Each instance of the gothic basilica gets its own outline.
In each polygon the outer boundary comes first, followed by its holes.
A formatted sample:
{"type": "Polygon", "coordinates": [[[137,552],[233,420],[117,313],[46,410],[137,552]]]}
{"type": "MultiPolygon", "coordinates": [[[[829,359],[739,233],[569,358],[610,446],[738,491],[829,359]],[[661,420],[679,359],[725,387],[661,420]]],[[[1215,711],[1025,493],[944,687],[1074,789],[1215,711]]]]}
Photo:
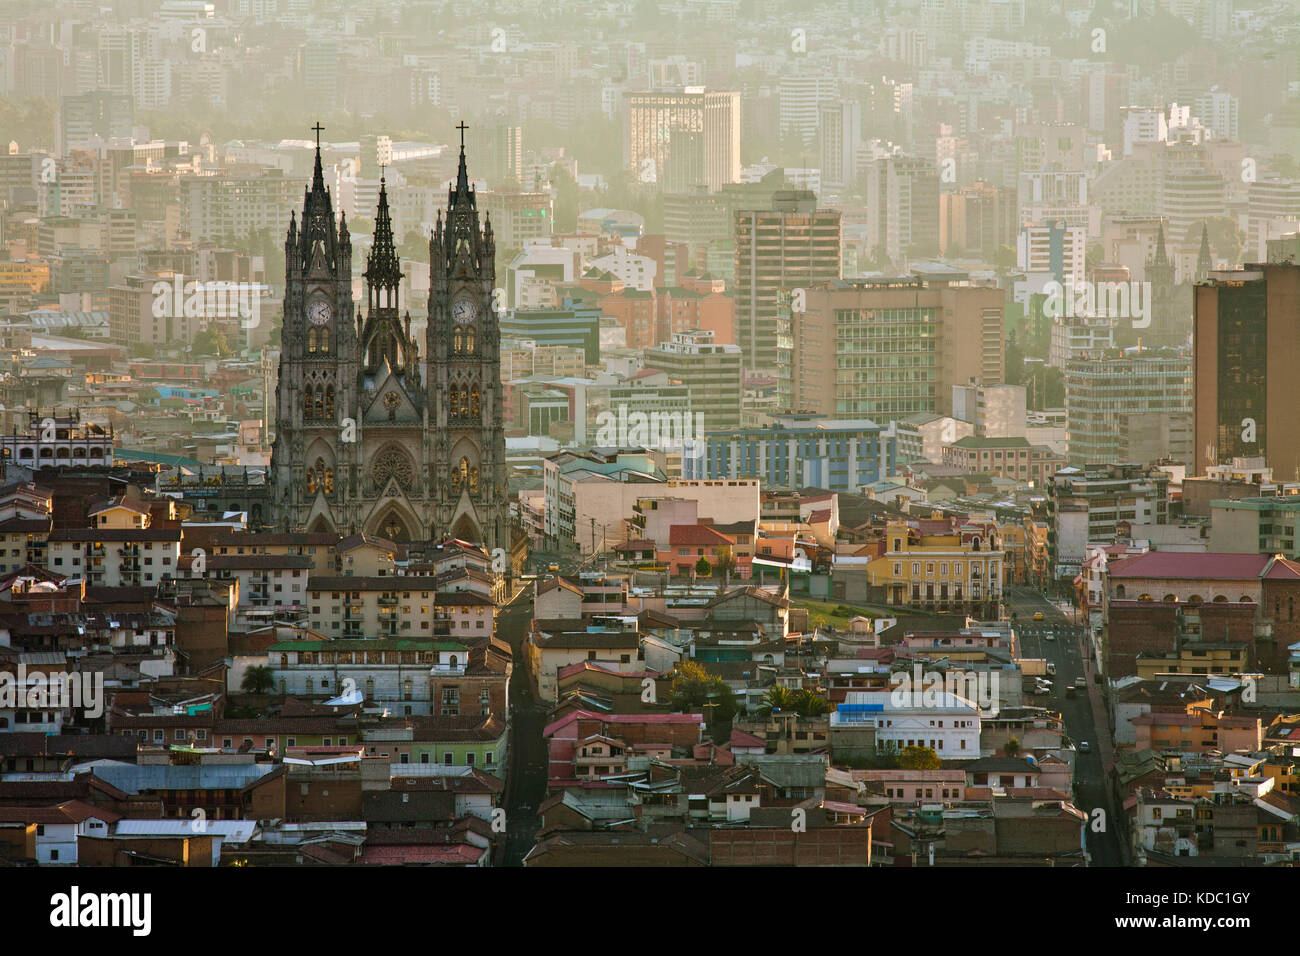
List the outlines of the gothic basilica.
{"type": "Polygon", "coordinates": [[[457,178],[430,240],[431,285],[424,353],[398,300],[402,274],[394,243],[385,183],[382,177],[372,245],[364,273],[364,301],[357,305],[351,296],[351,243],[345,216],[335,225],[329,190],[325,187],[318,139],[312,186],[306,190],[301,219],[291,219],[285,244],[286,286],[270,477],[271,524],[278,529],[372,534],[406,544],[455,538],[510,549],[497,315],[494,310],[495,250],[490,219],[480,224],[462,141],[457,178]]]}

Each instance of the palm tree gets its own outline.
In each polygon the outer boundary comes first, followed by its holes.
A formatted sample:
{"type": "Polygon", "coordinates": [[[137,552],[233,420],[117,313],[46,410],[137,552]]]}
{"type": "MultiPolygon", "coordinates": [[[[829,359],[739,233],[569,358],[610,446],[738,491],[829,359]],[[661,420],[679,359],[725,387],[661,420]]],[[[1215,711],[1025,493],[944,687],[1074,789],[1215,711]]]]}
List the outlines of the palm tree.
{"type": "Polygon", "coordinates": [[[820,695],[809,689],[802,689],[794,697],[794,705],[801,717],[821,717],[829,712],[829,703],[820,695]]]}
{"type": "Polygon", "coordinates": [[[789,688],[779,685],[774,685],[765,694],[763,700],[763,711],[769,713],[776,711],[787,711],[796,709],[796,696],[789,688]]]}

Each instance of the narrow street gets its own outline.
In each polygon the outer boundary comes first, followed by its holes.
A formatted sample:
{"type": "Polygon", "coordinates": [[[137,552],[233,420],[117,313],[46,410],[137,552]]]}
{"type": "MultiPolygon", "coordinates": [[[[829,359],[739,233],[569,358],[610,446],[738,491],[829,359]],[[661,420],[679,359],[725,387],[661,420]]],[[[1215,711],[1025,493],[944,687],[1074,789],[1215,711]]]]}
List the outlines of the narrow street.
{"type": "Polygon", "coordinates": [[[1076,806],[1090,817],[1087,826],[1087,844],[1092,866],[1121,866],[1125,863],[1106,769],[1113,762],[1113,749],[1102,685],[1095,682],[1095,666],[1086,649],[1086,629],[1035,588],[1012,588],[1008,608],[1017,614],[1015,626],[1021,644],[1020,653],[1023,657],[1044,658],[1056,666],[1051,697],[1032,699],[1061,713],[1067,735],[1077,748],[1082,741],[1089,742],[1089,753],[1076,752],[1075,793],[1076,806]],[[1105,810],[1105,830],[1093,833],[1092,822],[1096,808],[1105,810]],[[1075,698],[1067,698],[1066,691],[1081,676],[1086,683],[1075,698]],[[1034,613],[1042,613],[1043,620],[1034,620],[1034,613]]]}
{"type": "Polygon", "coordinates": [[[534,677],[529,668],[526,643],[533,613],[533,587],[531,581],[517,597],[502,610],[498,618],[498,634],[511,645],[513,657],[513,667],[510,685],[510,729],[508,762],[503,806],[506,812],[504,849],[498,853],[497,865],[520,866],[534,843],[534,836],[539,825],[536,809],[545,798],[547,753],[542,735],[548,708],[538,703],[534,677]]]}

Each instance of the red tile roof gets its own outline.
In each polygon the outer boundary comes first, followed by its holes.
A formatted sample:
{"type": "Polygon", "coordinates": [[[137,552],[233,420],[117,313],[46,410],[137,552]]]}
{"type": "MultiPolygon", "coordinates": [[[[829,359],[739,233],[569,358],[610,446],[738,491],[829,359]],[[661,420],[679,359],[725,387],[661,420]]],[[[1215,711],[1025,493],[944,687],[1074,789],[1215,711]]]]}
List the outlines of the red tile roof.
{"type": "Polygon", "coordinates": [[[735,544],[734,539],[717,531],[706,525],[673,525],[670,529],[670,545],[701,545],[710,546],[735,544]]]}
{"type": "Polygon", "coordinates": [[[1229,580],[1258,580],[1274,559],[1271,555],[1155,551],[1124,558],[1109,564],[1109,574],[1112,579],[1135,578],[1229,580]]]}
{"type": "Polygon", "coordinates": [[[447,845],[383,846],[365,846],[358,862],[363,865],[384,865],[427,864],[461,866],[471,866],[478,862],[484,853],[482,849],[466,844],[451,844],[447,845]]]}

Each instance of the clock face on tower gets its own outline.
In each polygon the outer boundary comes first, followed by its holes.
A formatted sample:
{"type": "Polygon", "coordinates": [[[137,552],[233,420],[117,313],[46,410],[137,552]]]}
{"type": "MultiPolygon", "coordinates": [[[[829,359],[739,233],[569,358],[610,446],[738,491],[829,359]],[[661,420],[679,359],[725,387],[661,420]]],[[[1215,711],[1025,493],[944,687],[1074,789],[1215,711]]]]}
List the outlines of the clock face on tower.
{"type": "Polygon", "coordinates": [[[331,307],[327,301],[323,299],[315,299],[309,303],[307,311],[309,321],[312,325],[321,326],[327,324],[330,320],[332,313],[331,307]]]}
{"type": "Polygon", "coordinates": [[[452,309],[452,316],[455,323],[460,326],[465,326],[472,322],[477,314],[477,309],[475,305],[467,299],[461,299],[454,303],[452,309]]]}

